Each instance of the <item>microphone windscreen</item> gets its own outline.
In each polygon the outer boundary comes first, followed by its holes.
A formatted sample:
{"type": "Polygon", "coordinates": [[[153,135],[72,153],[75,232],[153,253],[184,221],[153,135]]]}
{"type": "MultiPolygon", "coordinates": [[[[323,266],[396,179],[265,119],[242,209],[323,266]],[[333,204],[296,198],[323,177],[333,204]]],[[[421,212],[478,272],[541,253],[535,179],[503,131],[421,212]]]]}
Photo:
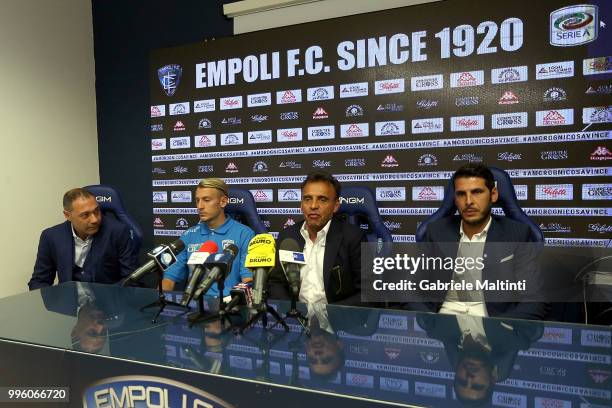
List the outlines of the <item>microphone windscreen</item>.
{"type": "Polygon", "coordinates": [[[169,244],[169,246],[173,251],[176,254],[180,252],[185,248],[185,244],[184,243],[181,239],[178,239],[173,242],[169,244]]]}
{"type": "Polygon", "coordinates": [[[231,243],[227,243],[229,244],[224,245],[223,251],[231,253],[233,257],[236,257],[238,253],[239,249],[238,248],[235,244],[231,243]]]}
{"type": "Polygon", "coordinates": [[[296,252],[301,252],[302,250],[296,240],[292,238],[285,238],[280,244],[279,249],[282,250],[296,252]]]}
{"type": "Polygon", "coordinates": [[[210,240],[205,242],[204,242],[198,250],[198,252],[206,252],[210,254],[213,254],[218,252],[218,246],[214,241],[210,240]]]}

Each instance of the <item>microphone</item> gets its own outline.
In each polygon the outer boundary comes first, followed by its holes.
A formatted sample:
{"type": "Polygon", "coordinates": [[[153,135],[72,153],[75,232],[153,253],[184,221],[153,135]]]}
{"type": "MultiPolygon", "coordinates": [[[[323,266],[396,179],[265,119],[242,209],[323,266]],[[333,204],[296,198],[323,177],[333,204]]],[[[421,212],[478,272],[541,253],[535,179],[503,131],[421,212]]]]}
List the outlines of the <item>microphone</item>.
{"type": "Polygon", "coordinates": [[[279,256],[279,260],[291,289],[292,295],[296,300],[299,296],[300,286],[301,281],[300,274],[302,265],[306,264],[305,260],[304,253],[300,251],[299,245],[295,239],[287,238],[280,243],[279,256]]]}
{"type": "Polygon", "coordinates": [[[253,295],[253,305],[257,310],[265,304],[266,296],[266,285],[268,272],[275,264],[276,253],[275,248],[275,240],[271,234],[257,234],[249,243],[245,266],[251,270],[254,274],[253,295]]]}
{"type": "Polygon", "coordinates": [[[122,286],[125,286],[129,283],[138,280],[152,271],[159,270],[163,273],[170,266],[176,262],[176,255],[184,249],[185,245],[183,241],[179,239],[167,245],[159,245],[146,255],[151,259],[137,269],[123,282],[122,286]]]}
{"type": "Polygon", "coordinates": [[[231,300],[227,303],[226,308],[228,311],[237,306],[243,306],[252,307],[253,299],[252,282],[244,283],[246,282],[241,282],[233,287],[230,292],[231,300]]]}
{"type": "Polygon", "coordinates": [[[187,263],[189,265],[195,265],[195,266],[188,283],[184,291],[180,304],[182,306],[187,306],[193,295],[194,290],[201,277],[205,270],[204,265],[207,258],[212,254],[217,253],[218,247],[214,241],[210,240],[203,243],[197,252],[192,253],[187,263]]]}
{"type": "MultiPolygon", "coordinates": [[[[227,273],[231,270],[234,258],[236,257],[239,250],[237,246],[233,244],[229,244],[224,247],[223,253],[219,253],[210,255],[204,264],[209,270],[208,274],[203,279],[193,295],[193,299],[198,299],[207,292],[214,283],[220,280],[225,280],[227,273]]],[[[222,298],[224,293],[219,293],[222,298]]]]}

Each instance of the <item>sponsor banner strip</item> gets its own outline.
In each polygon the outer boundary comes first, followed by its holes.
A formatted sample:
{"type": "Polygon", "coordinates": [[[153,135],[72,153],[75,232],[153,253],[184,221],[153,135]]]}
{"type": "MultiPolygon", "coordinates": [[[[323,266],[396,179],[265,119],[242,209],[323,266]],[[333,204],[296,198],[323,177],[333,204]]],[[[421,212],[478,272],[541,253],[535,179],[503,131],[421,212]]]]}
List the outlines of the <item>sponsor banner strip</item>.
{"type": "Polygon", "coordinates": [[[345,366],[348,368],[363,369],[382,372],[390,372],[434,378],[449,379],[449,380],[454,378],[454,373],[447,371],[426,369],[414,367],[402,366],[372,362],[353,360],[346,360],[345,366]]]}
{"type": "Polygon", "coordinates": [[[504,381],[497,384],[510,387],[516,387],[522,390],[531,390],[543,392],[554,392],[563,394],[576,395],[586,397],[592,397],[610,400],[611,396],[611,392],[605,390],[574,386],[573,385],[555,384],[532,381],[513,379],[507,379],[504,381]]]}
{"type": "Polygon", "coordinates": [[[612,129],[602,131],[558,133],[505,136],[493,136],[473,138],[462,138],[391,142],[317,146],[307,146],[299,147],[232,151],[222,152],[209,152],[168,155],[152,155],[152,162],[196,160],[202,160],[220,158],[228,158],[291,155],[321,153],[329,153],[396,150],[407,149],[422,149],[452,147],[460,147],[513,144],[552,143],[600,140],[612,139],[612,129]]]}
{"type": "MultiPolygon", "coordinates": [[[[393,180],[403,181],[420,180],[447,180],[455,173],[452,171],[441,171],[437,172],[418,172],[384,173],[344,174],[335,175],[340,182],[392,181],[393,180]]],[[[512,169],[506,170],[512,178],[553,177],[589,177],[612,176],[612,167],[583,167],[581,168],[560,168],[538,169],[512,169]]],[[[300,183],[305,179],[306,175],[299,175],[295,176],[276,176],[254,177],[224,178],[227,184],[266,184],[289,183],[300,183]]],[[[165,180],[153,180],[153,187],[168,186],[196,186],[202,179],[167,179],[165,180]]]]}

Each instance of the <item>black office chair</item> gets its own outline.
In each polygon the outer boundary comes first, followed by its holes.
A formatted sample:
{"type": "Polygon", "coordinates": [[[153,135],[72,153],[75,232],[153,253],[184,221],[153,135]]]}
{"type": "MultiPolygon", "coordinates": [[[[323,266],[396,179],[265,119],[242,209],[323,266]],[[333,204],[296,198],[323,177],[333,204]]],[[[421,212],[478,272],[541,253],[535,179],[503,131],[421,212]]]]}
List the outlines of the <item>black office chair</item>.
{"type": "Polygon", "coordinates": [[[344,218],[349,222],[365,230],[367,241],[377,243],[377,249],[376,253],[381,256],[385,256],[391,253],[393,240],[390,232],[385,225],[379,212],[374,193],[368,187],[356,186],[343,186],[341,190],[340,207],[337,216],[344,218]]]}
{"type": "MultiPolygon", "coordinates": [[[[511,180],[509,176],[504,170],[493,167],[489,167],[494,177],[499,195],[495,206],[501,207],[506,217],[527,225],[531,229],[530,241],[533,242],[544,244],[544,236],[538,225],[527,216],[520,206],[511,180]]],[[[454,201],[454,183],[452,178],[447,185],[443,201],[439,209],[423,221],[417,229],[415,238],[417,242],[422,242],[429,224],[442,218],[455,214],[457,210],[454,201]]]]}
{"type": "Polygon", "coordinates": [[[101,210],[104,215],[112,214],[118,221],[128,226],[133,245],[133,254],[137,257],[141,246],[143,238],[143,234],[142,230],[138,224],[128,213],[123,203],[120,192],[115,187],[108,185],[90,185],[83,188],[92,193],[96,198],[101,210]]]}
{"type": "Polygon", "coordinates": [[[258,214],[256,204],[250,190],[232,187],[228,191],[228,204],[225,208],[225,213],[230,215],[231,217],[245,225],[249,226],[257,234],[267,233],[268,232],[258,214]]]}

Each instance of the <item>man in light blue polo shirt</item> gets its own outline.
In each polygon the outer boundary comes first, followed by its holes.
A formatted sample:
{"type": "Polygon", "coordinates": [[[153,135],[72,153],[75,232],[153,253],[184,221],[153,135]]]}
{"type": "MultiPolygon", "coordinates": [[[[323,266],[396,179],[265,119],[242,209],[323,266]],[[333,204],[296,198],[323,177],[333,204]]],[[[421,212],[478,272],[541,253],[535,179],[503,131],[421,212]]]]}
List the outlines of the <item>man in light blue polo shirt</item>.
{"type": "MultiPolygon", "coordinates": [[[[187,265],[187,261],[192,253],[197,251],[204,242],[211,240],[217,244],[220,253],[225,245],[232,243],[240,249],[234,261],[232,268],[225,281],[224,296],[229,295],[231,288],[238,283],[252,280],[252,273],[244,267],[248,244],[254,234],[253,230],[225,215],[224,209],[228,203],[228,186],[222,179],[216,178],[202,179],[196,189],[195,199],[200,221],[197,225],[189,229],[180,238],[185,244],[186,250],[181,252],[177,257],[177,262],[166,270],[162,284],[164,290],[173,290],[177,282],[184,282],[188,279],[190,270],[187,265]]],[[[218,296],[219,292],[216,282],[206,294],[210,296],[218,296]]]]}

